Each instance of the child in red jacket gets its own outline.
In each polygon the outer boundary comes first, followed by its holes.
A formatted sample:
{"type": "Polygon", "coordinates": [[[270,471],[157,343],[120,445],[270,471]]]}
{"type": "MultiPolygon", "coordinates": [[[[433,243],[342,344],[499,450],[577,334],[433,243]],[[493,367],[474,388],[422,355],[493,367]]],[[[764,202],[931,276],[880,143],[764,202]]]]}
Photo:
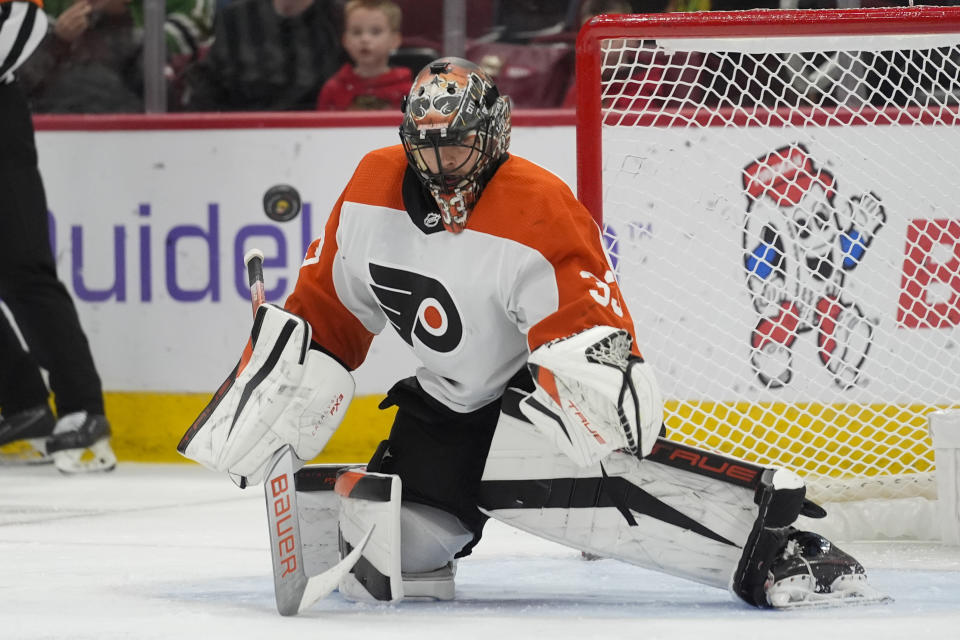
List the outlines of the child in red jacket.
{"type": "Polygon", "coordinates": [[[389,67],[390,54],[401,44],[401,9],[391,0],[349,0],[344,8],[345,26],[342,43],[354,64],[344,64],[323,86],[318,96],[317,110],[399,109],[401,100],[409,89],[412,79],[410,70],[405,67],[389,67]]]}

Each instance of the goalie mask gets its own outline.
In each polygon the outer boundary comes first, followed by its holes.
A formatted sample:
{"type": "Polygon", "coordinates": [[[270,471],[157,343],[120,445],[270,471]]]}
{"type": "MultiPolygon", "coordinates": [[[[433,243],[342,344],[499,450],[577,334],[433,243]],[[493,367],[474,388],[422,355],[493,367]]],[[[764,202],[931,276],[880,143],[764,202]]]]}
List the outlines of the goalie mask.
{"type": "Polygon", "coordinates": [[[454,233],[461,232],[485,185],[507,152],[510,138],[510,108],[508,100],[502,96],[488,74],[475,64],[461,58],[445,57],[432,62],[418,74],[403,104],[404,117],[400,129],[400,135],[410,165],[426,188],[437,202],[445,228],[454,233]]]}

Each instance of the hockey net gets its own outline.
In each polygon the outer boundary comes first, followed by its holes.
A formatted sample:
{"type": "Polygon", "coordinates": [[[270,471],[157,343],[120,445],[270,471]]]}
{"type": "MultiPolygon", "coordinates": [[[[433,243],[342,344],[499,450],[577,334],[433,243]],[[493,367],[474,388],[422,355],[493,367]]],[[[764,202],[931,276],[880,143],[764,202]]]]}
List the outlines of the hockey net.
{"type": "Polygon", "coordinates": [[[597,17],[584,28],[578,41],[578,186],[580,198],[603,223],[605,244],[634,320],[639,347],[657,370],[667,404],[668,437],[763,464],[785,466],[805,476],[811,497],[818,501],[935,498],[934,457],[926,419],[931,411],[960,405],[960,8],[921,7],[873,10],[724,12],[597,17]]]}

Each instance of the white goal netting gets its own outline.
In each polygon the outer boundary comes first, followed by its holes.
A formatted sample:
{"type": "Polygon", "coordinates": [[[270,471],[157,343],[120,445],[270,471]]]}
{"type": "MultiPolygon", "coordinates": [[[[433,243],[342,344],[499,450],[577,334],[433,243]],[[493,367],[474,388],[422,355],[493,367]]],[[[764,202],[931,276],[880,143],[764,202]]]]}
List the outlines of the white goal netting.
{"type": "Polygon", "coordinates": [[[813,498],[824,501],[878,497],[934,496],[934,459],[925,416],[934,409],[960,406],[960,12],[953,7],[881,10],[686,14],[597,18],[581,36],[578,56],[578,140],[580,196],[590,207],[602,210],[606,242],[634,321],[639,347],[658,372],[667,402],[668,437],[764,464],[787,466],[805,476],[813,498]]]}

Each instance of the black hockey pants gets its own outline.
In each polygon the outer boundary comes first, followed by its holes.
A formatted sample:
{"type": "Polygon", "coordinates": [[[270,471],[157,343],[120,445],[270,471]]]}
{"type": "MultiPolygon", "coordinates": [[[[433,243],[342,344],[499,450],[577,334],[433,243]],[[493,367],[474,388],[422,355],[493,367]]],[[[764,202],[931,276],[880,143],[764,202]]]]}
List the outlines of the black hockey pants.
{"type": "MultiPolygon", "coordinates": [[[[490,446],[500,416],[501,406],[500,399],[469,413],[456,413],[425,392],[415,378],[402,379],[392,387],[380,405],[381,410],[397,405],[398,409],[388,440],[382,441],[367,466],[368,471],[397,474],[402,480],[402,500],[434,506],[456,516],[475,536],[455,557],[469,555],[482,536],[483,528],[488,518],[478,508],[481,480],[490,446]]],[[[511,380],[508,386],[533,391],[533,382],[525,366],[511,380]]]]}
{"type": "Polygon", "coordinates": [[[59,281],[50,245],[46,199],[38,167],[33,126],[26,101],[17,83],[0,84],[0,297],[10,310],[30,350],[29,354],[24,353],[4,314],[0,315],[0,411],[11,414],[46,401],[48,394],[37,369],[38,364],[48,371],[59,415],[82,410],[98,414],[104,414],[101,384],[73,302],[65,286],[59,281]]]}

